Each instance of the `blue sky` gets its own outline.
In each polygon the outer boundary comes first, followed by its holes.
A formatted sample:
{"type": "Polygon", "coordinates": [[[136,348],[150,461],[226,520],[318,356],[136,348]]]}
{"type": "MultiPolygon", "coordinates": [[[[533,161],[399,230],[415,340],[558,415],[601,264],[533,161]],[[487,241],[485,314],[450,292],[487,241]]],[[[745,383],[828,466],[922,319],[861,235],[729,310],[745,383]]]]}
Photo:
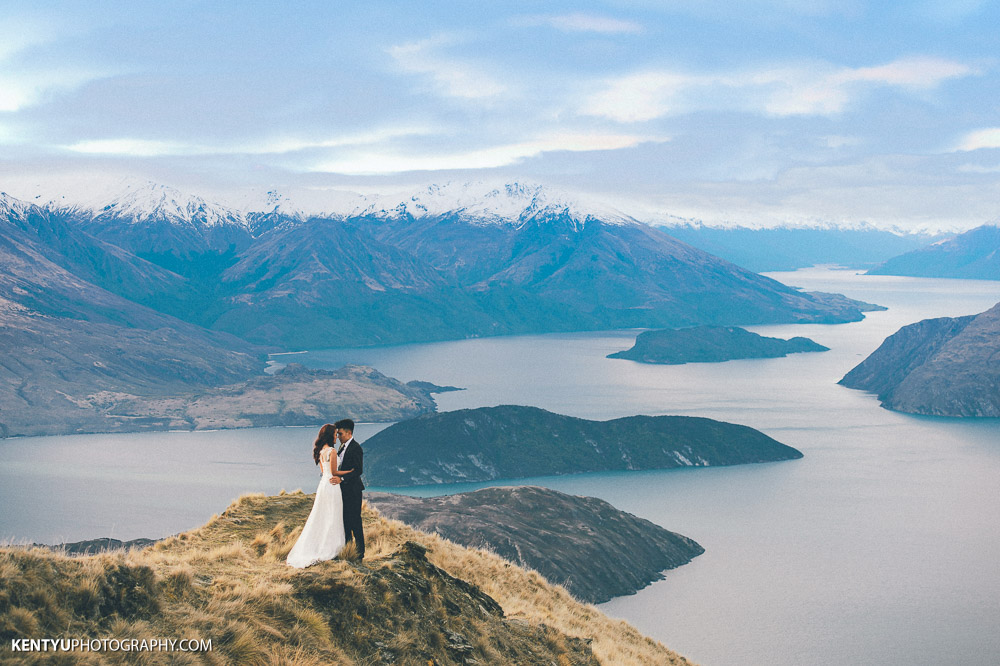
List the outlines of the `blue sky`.
{"type": "Polygon", "coordinates": [[[145,177],[219,199],[248,187],[394,189],[450,180],[528,180],[598,195],[627,210],[748,223],[824,221],[968,228],[1000,216],[1000,93],[997,4],[973,1],[892,3],[748,0],[731,3],[625,0],[617,2],[233,3],[194,2],[0,3],[0,190],[22,195],[36,184],[70,189],[126,175],[145,177]]]}

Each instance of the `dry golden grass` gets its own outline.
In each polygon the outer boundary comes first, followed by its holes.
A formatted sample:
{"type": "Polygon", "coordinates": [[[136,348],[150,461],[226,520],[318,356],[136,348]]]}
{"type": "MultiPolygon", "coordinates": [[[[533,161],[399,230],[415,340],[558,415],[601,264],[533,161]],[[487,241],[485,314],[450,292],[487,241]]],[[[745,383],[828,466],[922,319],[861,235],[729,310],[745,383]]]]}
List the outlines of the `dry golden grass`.
{"type": "MultiPolygon", "coordinates": [[[[164,540],[146,549],[75,558],[38,548],[0,547],[0,661],[25,656],[9,653],[10,638],[78,636],[212,638],[212,653],[76,654],[62,663],[283,664],[350,664],[370,661],[356,646],[382,639],[379,614],[390,613],[402,603],[393,589],[369,585],[379,572],[396,566],[393,557],[408,540],[427,548],[427,560],[452,576],[473,583],[502,606],[508,620],[537,632],[548,661],[575,663],[569,636],[590,640],[594,656],[607,666],[690,663],[624,622],[610,619],[592,606],[578,602],[566,590],[491,553],[467,548],[382,517],[365,505],[366,557],[363,564],[354,561],[353,543],[336,559],[299,571],[283,563],[311,509],[313,497],[298,491],[269,497],[262,494],[244,495],[201,527],[164,540]],[[330,609],[301,591],[310,585],[336,597],[333,607],[351,617],[332,618],[330,609]],[[345,626],[360,633],[347,641],[345,626]]],[[[400,620],[385,648],[406,656],[399,663],[427,663],[426,654],[447,654],[449,637],[439,629],[449,617],[444,600],[435,588],[425,596],[431,609],[426,621],[400,620]]],[[[485,619],[466,637],[472,650],[486,663],[503,663],[511,659],[497,639],[497,620],[485,619]]]]}

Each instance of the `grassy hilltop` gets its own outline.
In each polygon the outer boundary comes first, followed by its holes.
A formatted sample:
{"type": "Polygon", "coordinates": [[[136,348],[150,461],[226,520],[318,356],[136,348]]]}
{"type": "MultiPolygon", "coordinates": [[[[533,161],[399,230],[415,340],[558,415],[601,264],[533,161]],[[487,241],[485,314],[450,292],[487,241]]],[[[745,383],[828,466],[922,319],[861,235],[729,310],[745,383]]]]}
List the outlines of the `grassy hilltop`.
{"type": "Polygon", "coordinates": [[[363,564],[343,557],[299,571],[283,564],[312,506],[313,496],[297,492],[274,496],[246,494],[203,526],[142,549],[74,558],[42,548],[0,547],[0,661],[25,663],[322,664],[462,664],[466,663],[611,664],[686,664],[691,663],[623,622],[609,619],[592,606],[577,602],[566,590],[489,552],[466,548],[383,517],[366,505],[364,515],[368,549],[363,564]],[[11,653],[11,638],[212,638],[213,651],[202,653],[11,653]]]}

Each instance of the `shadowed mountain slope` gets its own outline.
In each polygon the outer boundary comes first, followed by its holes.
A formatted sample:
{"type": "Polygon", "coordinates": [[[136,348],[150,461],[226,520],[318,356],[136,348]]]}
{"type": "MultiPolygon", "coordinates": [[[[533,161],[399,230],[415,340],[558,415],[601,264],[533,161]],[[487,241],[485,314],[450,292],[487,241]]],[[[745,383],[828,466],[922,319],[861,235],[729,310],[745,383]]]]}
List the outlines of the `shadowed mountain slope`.
{"type": "Polygon", "coordinates": [[[839,383],[850,388],[866,390],[876,394],[884,407],[902,412],[941,416],[1000,417],[1000,304],[985,312],[975,316],[930,319],[906,326],[887,338],[878,349],[845,376],[839,383]]]}

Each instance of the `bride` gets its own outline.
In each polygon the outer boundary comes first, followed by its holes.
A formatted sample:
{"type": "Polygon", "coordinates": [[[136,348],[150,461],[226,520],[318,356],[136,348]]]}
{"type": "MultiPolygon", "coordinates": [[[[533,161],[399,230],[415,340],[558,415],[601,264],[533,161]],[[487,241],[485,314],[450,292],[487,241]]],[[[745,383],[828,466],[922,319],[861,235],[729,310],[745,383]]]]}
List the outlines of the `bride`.
{"type": "Polygon", "coordinates": [[[320,465],[322,474],[311,512],[301,533],[287,557],[286,564],[298,568],[304,568],[320,561],[334,559],[346,543],[343,516],[343,503],[339,477],[349,474],[350,470],[338,471],[337,464],[335,429],[332,424],[325,424],[320,430],[314,444],[313,455],[315,463],[320,465]]]}

